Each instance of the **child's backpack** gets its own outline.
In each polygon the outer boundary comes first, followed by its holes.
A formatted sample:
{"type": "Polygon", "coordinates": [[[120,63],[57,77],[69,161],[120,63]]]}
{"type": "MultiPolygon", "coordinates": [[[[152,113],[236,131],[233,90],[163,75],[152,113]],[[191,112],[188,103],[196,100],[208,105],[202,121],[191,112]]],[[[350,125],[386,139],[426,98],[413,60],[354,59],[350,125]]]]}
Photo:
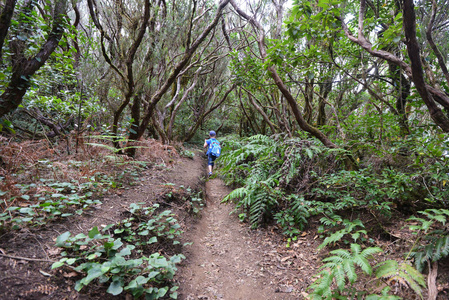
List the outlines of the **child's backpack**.
{"type": "Polygon", "coordinates": [[[211,142],[211,146],[210,153],[211,155],[217,158],[220,156],[221,152],[221,148],[220,143],[216,140],[212,140],[211,142]]]}

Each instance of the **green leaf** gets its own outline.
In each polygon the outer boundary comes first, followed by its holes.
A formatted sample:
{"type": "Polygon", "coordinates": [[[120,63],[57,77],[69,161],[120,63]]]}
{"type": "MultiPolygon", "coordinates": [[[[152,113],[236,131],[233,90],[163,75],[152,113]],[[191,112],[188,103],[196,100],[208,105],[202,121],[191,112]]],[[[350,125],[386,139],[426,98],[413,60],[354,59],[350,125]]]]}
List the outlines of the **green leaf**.
{"type": "Polygon", "coordinates": [[[57,247],[64,247],[65,245],[65,243],[70,236],[72,234],[68,231],[58,236],[55,243],[57,247]]]}
{"type": "Polygon", "coordinates": [[[154,236],[150,238],[147,243],[148,244],[156,243],[158,241],[156,236],[154,236]]]}
{"type": "Polygon", "coordinates": [[[104,242],[104,243],[103,245],[106,250],[110,249],[114,246],[114,242],[104,242]]]}
{"type": "Polygon", "coordinates": [[[99,254],[98,256],[98,253],[91,253],[93,254],[89,254],[86,258],[89,260],[93,260],[97,258],[98,258],[99,254]]]}
{"type": "Polygon", "coordinates": [[[131,255],[131,251],[130,249],[126,247],[127,248],[123,248],[118,254],[118,255],[123,256],[131,255]]]}
{"type": "Polygon", "coordinates": [[[149,230],[144,230],[140,232],[137,234],[144,236],[145,236],[149,234],[149,230]]]}
{"type": "Polygon", "coordinates": [[[121,280],[114,280],[110,285],[108,289],[107,288],[107,293],[109,293],[113,295],[119,295],[123,290],[123,281],[121,280]]]}
{"type": "Polygon", "coordinates": [[[157,298],[161,298],[165,296],[168,290],[168,287],[162,287],[164,288],[159,288],[157,295],[157,298]]]}
{"type": "Polygon", "coordinates": [[[123,247],[123,243],[120,238],[115,240],[114,239],[114,244],[111,249],[114,250],[118,250],[122,245],[123,247]]]}
{"type": "Polygon", "coordinates": [[[64,263],[59,261],[54,263],[53,263],[51,267],[51,269],[55,269],[60,267],[64,265],[64,263]]]}
{"type": "Polygon", "coordinates": [[[95,264],[92,268],[88,270],[87,275],[86,277],[82,279],[83,284],[86,285],[90,283],[93,280],[99,277],[104,274],[101,269],[101,266],[97,264],[95,264]]]}
{"type": "Polygon", "coordinates": [[[89,230],[88,237],[92,239],[95,238],[96,235],[100,234],[100,233],[97,226],[93,227],[90,231],[89,230]]]}

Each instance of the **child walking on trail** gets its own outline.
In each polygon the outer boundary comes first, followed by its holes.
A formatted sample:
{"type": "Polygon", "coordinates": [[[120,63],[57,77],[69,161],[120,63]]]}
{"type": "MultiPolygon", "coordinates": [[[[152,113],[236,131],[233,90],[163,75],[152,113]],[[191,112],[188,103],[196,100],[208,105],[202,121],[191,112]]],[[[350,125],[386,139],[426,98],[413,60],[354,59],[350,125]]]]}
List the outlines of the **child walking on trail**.
{"type": "Polygon", "coordinates": [[[214,164],[215,159],[220,155],[221,147],[220,149],[220,144],[218,140],[216,140],[216,132],[212,130],[212,131],[209,132],[209,139],[206,139],[203,148],[208,148],[206,154],[208,158],[208,173],[209,177],[212,175],[214,164]]]}

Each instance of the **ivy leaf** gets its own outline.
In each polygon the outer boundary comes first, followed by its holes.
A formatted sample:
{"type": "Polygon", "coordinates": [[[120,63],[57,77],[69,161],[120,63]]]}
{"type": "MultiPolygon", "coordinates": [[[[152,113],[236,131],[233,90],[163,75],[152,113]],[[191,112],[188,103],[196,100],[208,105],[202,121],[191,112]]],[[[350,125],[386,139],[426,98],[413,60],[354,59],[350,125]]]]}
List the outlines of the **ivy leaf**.
{"type": "Polygon", "coordinates": [[[120,256],[124,256],[131,255],[131,250],[128,248],[124,248],[117,254],[120,256]]]}
{"type": "Polygon", "coordinates": [[[97,226],[96,226],[92,228],[90,232],[89,230],[88,237],[92,239],[97,235],[100,233],[97,226]]]}
{"type": "Polygon", "coordinates": [[[56,246],[60,247],[64,247],[65,245],[65,243],[70,236],[72,234],[68,231],[64,233],[57,237],[56,242],[56,246]]]}
{"type": "Polygon", "coordinates": [[[86,277],[81,280],[84,285],[86,285],[88,284],[93,280],[103,275],[103,273],[101,269],[101,266],[97,265],[95,265],[90,269],[89,269],[86,277]]]}
{"type": "Polygon", "coordinates": [[[154,236],[150,238],[147,243],[148,244],[156,243],[157,241],[157,237],[154,236]]]}
{"type": "Polygon", "coordinates": [[[60,267],[64,265],[64,263],[60,261],[53,263],[51,267],[51,269],[55,269],[60,267]]]}
{"type": "Polygon", "coordinates": [[[114,280],[110,285],[108,289],[107,288],[107,292],[113,295],[119,295],[123,290],[123,281],[119,280],[114,280]]]}

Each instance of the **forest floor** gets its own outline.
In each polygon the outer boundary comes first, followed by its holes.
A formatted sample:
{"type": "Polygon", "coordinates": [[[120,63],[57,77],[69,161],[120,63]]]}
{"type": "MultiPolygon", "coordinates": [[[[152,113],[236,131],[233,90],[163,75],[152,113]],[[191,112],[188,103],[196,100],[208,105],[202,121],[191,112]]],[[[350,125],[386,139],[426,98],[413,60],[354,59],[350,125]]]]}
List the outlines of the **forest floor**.
{"type": "MultiPolygon", "coordinates": [[[[231,191],[219,177],[206,178],[206,162],[201,151],[196,150],[193,159],[181,157],[172,146],[162,145],[155,141],[148,141],[148,151],[138,159],[148,162],[147,168],[133,175],[134,184],[112,188],[101,197],[101,202],[85,210],[81,214],[57,219],[38,226],[22,226],[16,230],[3,230],[0,234],[0,299],[122,299],[129,300],[133,297],[125,292],[115,297],[106,293],[107,286],[94,281],[79,292],[75,291],[75,282],[82,278],[80,273],[67,268],[51,269],[52,264],[60,259],[62,249],[55,245],[56,238],[69,230],[73,236],[80,233],[86,234],[95,226],[101,228],[118,222],[130,216],[130,203],[143,203],[149,207],[158,203],[161,210],[171,210],[180,225],[183,232],[179,240],[183,246],[179,250],[172,246],[155,250],[163,254],[179,251],[186,257],[177,266],[178,270],[173,280],[174,285],[179,286],[178,300],[204,300],[221,299],[225,300],[306,299],[309,286],[328,252],[316,250],[322,240],[317,234],[318,219],[310,217],[308,229],[291,241],[282,235],[279,227],[272,224],[256,229],[250,229],[248,224],[240,222],[234,203],[222,203],[222,199],[231,191]]],[[[22,156],[10,155],[7,161],[3,152],[4,166],[27,166],[24,161],[16,161],[20,157],[31,157],[43,148],[48,157],[36,157],[30,165],[19,172],[10,167],[18,175],[0,174],[3,178],[0,195],[9,195],[0,205],[15,205],[27,207],[39,189],[52,189],[44,185],[22,192],[16,183],[27,181],[29,187],[38,178],[53,174],[60,182],[69,182],[74,179],[87,178],[104,167],[111,173],[123,175],[124,169],[118,171],[105,159],[102,166],[91,167],[87,160],[87,165],[70,169],[74,163],[86,158],[81,155],[64,155],[63,148],[48,153],[46,146],[41,142],[32,144],[15,146],[22,156]],[[50,161],[54,164],[38,168],[40,161],[50,161]]],[[[414,239],[405,228],[404,217],[394,217],[380,233],[373,237],[373,243],[388,252],[388,257],[400,261],[414,239]]],[[[441,260],[438,272],[438,300],[449,299],[449,259],[441,260]]],[[[411,300],[421,298],[409,289],[405,289],[397,283],[392,283],[395,294],[411,300]]],[[[371,278],[368,282],[359,281],[357,288],[366,290],[365,284],[375,285],[371,278]]],[[[361,217],[366,224],[375,221],[370,214],[361,217]]],[[[378,294],[384,285],[369,287],[378,294]]],[[[384,253],[375,257],[377,262],[385,259],[384,253]]],[[[96,157],[106,157],[104,153],[98,152],[96,157]]],[[[152,252],[143,254],[149,256],[152,252]]]]}
{"type": "Polygon", "coordinates": [[[105,293],[105,286],[93,285],[78,292],[74,291],[74,282],[80,278],[78,273],[60,269],[51,270],[52,263],[58,260],[61,249],[55,246],[55,239],[64,232],[69,231],[73,234],[86,233],[95,226],[101,227],[124,218],[131,203],[144,202],[148,204],[157,203],[174,212],[183,229],[182,242],[191,244],[183,247],[182,252],[186,257],[178,266],[178,271],[174,279],[175,283],[180,286],[178,299],[302,299],[306,294],[305,288],[310,284],[318,266],[317,243],[314,237],[305,233],[287,247],[287,241],[273,226],[250,231],[247,224],[239,222],[237,214],[230,214],[233,209],[233,204],[222,204],[221,201],[230,191],[219,178],[205,179],[206,161],[198,150],[193,159],[179,157],[171,161],[170,166],[154,165],[141,174],[141,181],[135,186],[116,190],[103,198],[102,203],[79,216],[49,223],[42,227],[25,227],[21,229],[4,233],[0,237],[0,299],[123,299],[132,299],[131,295],[122,294],[115,297],[105,293]],[[168,193],[175,194],[187,188],[205,195],[207,205],[197,214],[193,214],[187,203],[175,198],[166,198],[168,193]]]}

